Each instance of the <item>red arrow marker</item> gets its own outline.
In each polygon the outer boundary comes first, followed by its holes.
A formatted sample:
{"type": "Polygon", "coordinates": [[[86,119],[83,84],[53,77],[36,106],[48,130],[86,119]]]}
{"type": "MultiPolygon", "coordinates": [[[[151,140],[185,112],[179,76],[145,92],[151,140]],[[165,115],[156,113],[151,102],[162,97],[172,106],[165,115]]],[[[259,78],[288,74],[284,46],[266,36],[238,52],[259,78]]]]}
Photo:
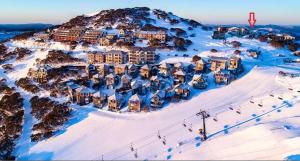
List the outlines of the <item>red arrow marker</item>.
{"type": "Polygon", "coordinates": [[[255,17],[255,13],[254,12],[250,12],[249,15],[248,23],[249,21],[250,28],[254,28],[256,21],[255,17]]]}

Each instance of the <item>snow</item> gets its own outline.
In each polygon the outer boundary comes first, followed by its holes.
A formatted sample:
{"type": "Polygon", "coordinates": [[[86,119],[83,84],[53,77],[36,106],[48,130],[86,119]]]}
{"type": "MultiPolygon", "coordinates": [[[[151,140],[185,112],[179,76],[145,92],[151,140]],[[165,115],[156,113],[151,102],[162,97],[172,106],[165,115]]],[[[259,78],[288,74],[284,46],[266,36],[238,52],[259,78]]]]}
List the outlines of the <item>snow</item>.
{"type": "MultiPolygon", "coordinates": [[[[183,100],[177,103],[169,103],[161,110],[151,112],[131,113],[122,111],[118,113],[106,111],[107,107],[98,110],[89,105],[84,106],[72,105],[74,111],[73,116],[62,131],[58,132],[55,136],[37,143],[30,143],[30,134],[32,126],[36,120],[32,119],[29,100],[32,95],[21,89],[17,88],[25,98],[25,119],[23,133],[18,141],[15,153],[19,155],[18,160],[98,160],[102,159],[107,160],[146,160],[187,159],[191,160],[236,159],[280,159],[295,160],[299,159],[300,149],[300,93],[296,91],[300,89],[300,77],[292,78],[278,76],[278,71],[300,73],[300,64],[284,64],[282,60],[286,58],[296,58],[286,49],[276,49],[263,42],[243,38],[231,37],[227,41],[238,41],[242,43],[240,49],[245,71],[238,79],[227,86],[218,86],[213,83],[213,73],[208,74],[208,89],[200,91],[192,88],[190,100],[183,100]],[[202,120],[196,114],[201,110],[206,110],[211,116],[206,121],[209,140],[202,142],[199,138],[198,130],[202,127],[202,120]],[[254,59],[247,55],[247,49],[260,49],[262,53],[260,59],[254,59]],[[130,148],[131,144],[136,149],[137,157],[135,159],[135,149],[132,153],[130,148]],[[185,123],[188,127],[183,127],[181,123],[185,123]],[[158,131],[162,139],[157,138],[158,131]],[[161,142],[165,138],[166,146],[161,142]],[[278,57],[279,53],[286,57],[278,57]],[[271,98],[270,94],[276,95],[271,98]],[[282,96],[283,100],[277,99],[282,96]]],[[[188,37],[194,42],[185,53],[171,50],[156,50],[160,55],[160,63],[190,63],[192,56],[199,55],[205,60],[212,56],[231,57],[236,49],[220,40],[211,39],[212,32],[197,28],[191,31],[187,30],[188,26],[181,22],[173,26],[163,20],[157,20],[155,25],[168,28],[176,27],[185,29],[189,35],[195,33],[196,37],[188,37]],[[209,52],[212,48],[217,49],[217,53],[209,52]],[[188,58],[182,55],[188,53],[188,58]]],[[[33,39],[25,41],[13,41],[5,43],[12,50],[16,47],[27,47],[33,51],[32,55],[19,62],[14,60],[7,62],[13,64],[15,70],[6,74],[0,67],[0,76],[6,78],[10,86],[14,86],[14,81],[26,76],[29,68],[34,67],[36,58],[44,59],[50,49],[69,51],[69,46],[56,42],[51,41],[46,44],[36,43],[33,39]]],[[[95,46],[85,47],[78,45],[72,54],[76,57],[85,59],[86,51],[120,50],[118,48],[95,46]]],[[[137,46],[145,47],[148,41],[136,42],[137,46]]],[[[40,96],[49,96],[48,92],[41,92],[40,96]]],[[[108,94],[110,99],[120,96],[108,94]]],[[[64,101],[68,98],[58,98],[57,101],[64,101]]],[[[106,93],[113,93],[113,90],[107,90],[106,93]]],[[[156,19],[151,11],[150,17],[156,19]]],[[[132,84],[141,82],[134,80],[132,84]]]]}

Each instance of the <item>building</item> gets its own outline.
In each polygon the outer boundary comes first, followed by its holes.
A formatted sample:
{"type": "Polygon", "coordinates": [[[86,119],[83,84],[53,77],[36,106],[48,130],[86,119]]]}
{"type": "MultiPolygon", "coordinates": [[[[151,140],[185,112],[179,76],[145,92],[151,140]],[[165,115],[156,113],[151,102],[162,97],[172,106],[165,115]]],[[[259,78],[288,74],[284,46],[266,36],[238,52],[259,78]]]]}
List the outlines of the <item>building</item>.
{"type": "Polygon", "coordinates": [[[126,74],[128,70],[128,66],[125,64],[117,64],[115,65],[114,66],[114,73],[117,75],[122,75],[126,74]]]}
{"type": "Polygon", "coordinates": [[[97,66],[96,67],[99,73],[102,77],[107,76],[105,75],[109,74],[109,66],[105,64],[99,64],[101,65],[97,66]]]}
{"type": "Polygon", "coordinates": [[[215,31],[214,30],[212,37],[214,39],[225,39],[225,32],[215,31]]]}
{"type": "Polygon", "coordinates": [[[114,111],[119,111],[124,104],[124,101],[123,96],[117,93],[114,94],[108,97],[108,106],[109,110],[114,111]]]}
{"type": "Polygon", "coordinates": [[[131,83],[132,79],[129,75],[125,74],[121,77],[122,88],[127,89],[129,89],[131,87],[131,83]]]}
{"type": "Polygon", "coordinates": [[[188,98],[190,95],[190,86],[186,84],[179,84],[174,87],[175,91],[175,97],[182,99],[188,99],[188,98]]]}
{"type": "Polygon", "coordinates": [[[136,78],[138,75],[138,67],[136,65],[132,64],[131,63],[128,67],[128,72],[129,76],[130,76],[134,78],[136,78]]]}
{"type": "Polygon", "coordinates": [[[243,67],[241,58],[236,56],[232,56],[234,57],[230,57],[228,63],[229,61],[228,66],[228,70],[235,74],[239,74],[239,73],[243,72],[243,67]]]}
{"type": "Polygon", "coordinates": [[[106,56],[105,52],[95,51],[91,52],[88,52],[87,56],[88,58],[88,63],[93,64],[101,63],[105,63],[106,57],[106,56]]]}
{"type": "Polygon", "coordinates": [[[83,35],[81,40],[85,42],[89,42],[88,43],[94,44],[98,43],[98,39],[101,37],[103,37],[104,33],[102,31],[98,30],[87,30],[83,35]]]}
{"type": "Polygon", "coordinates": [[[164,76],[162,77],[166,77],[170,76],[172,69],[171,71],[171,66],[168,64],[164,62],[165,63],[160,64],[159,69],[159,75],[164,76]]]}
{"type": "Polygon", "coordinates": [[[128,105],[129,111],[133,112],[137,112],[141,111],[141,108],[143,100],[138,94],[134,94],[136,95],[131,96],[128,102],[128,105]]]}
{"type": "Polygon", "coordinates": [[[178,71],[177,71],[173,74],[175,79],[174,78],[174,83],[175,85],[183,83],[187,82],[186,81],[186,73],[184,71],[180,70],[178,71]]]}
{"type": "Polygon", "coordinates": [[[108,51],[106,54],[106,63],[111,64],[123,64],[127,63],[128,59],[128,55],[127,52],[125,52],[117,50],[110,50],[112,51],[108,51]]]}
{"type": "Polygon", "coordinates": [[[202,59],[199,60],[195,62],[195,66],[194,69],[196,73],[200,73],[205,71],[206,64],[204,60],[202,59]]]}
{"type": "Polygon", "coordinates": [[[115,88],[115,86],[117,83],[117,76],[116,78],[115,74],[112,73],[110,74],[105,77],[106,79],[106,83],[107,89],[111,89],[115,88]]]}
{"type": "Polygon", "coordinates": [[[145,64],[145,65],[141,67],[140,72],[140,76],[145,79],[151,78],[150,77],[150,71],[151,69],[149,65],[147,64],[145,64]]]}
{"type": "Polygon", "coordinates": [[[214,73],[215,83],[218,84],[226,84],[226,85],[230,83],[234,78],[232,74],[228,71],[223,69],[221,70],[219,70],[214,73]]]}
{"type": "Polygon", "coordinates": [[[39,66],[32,68],[29,69],[28,76],[34,80],[39,83],[47,83],[49,78],[49,75],[52,69],[49,65],[42,65],[44,66],[39,66]]]}
{"type": "Polygon", "coordinates": [[[138,31],[134,33],[134,35],[136,38],[143,39],[152,40],[156,39],[161,41],[162,42],[166,42],[167,36],[166,32],[164,31],[138,31]]]}
{"type": "Polygon", "coordinates": [[[253,49],[249,49],[246,51],[250,54],[248,55],[256,59],[260,56],[261,51],[253,49]]]}
{"type": "Polygon", "coordinates": [[[49,40],[50,37],[48,33],[40,32],[39,33],[35,33],[34,36],[36,38],[40,40],[44,40],[45,41],[49,40]]]}
{"type": "Polygon", "coordinates": [[[60,42],[69,42],[80,41],[81,37],[84,32],[85,29],[80,27],[75,27],[71,29],[59,29],[54,32],[53,37],[54,40],[60,42]]]}
{"type": "Polygon", "coordinates": [[[95,92],[95,91],[89,88],[82,86],[76,89],[76,100],[77,104],[82,105],[86,105],[92,102],[93,100],[92,101],[92,96],[95,92]]]}
{"type": "Polygon", "coordinates": [[[216,71],[222,69],[226,69],[227,67],[227,63],[228,59],[225,57],[219,57],[211,56],[210,59],[210,65],[211,65],[210,67],[211,71],[216,71]]]}
{"type": "Polygon", "coordinates": [[[70,102],[71,100],[74,104],[75,103],[77,99],[76,94],[76,89],[80,88],[80,85],[73,83],[67,85],[68,87],[68,94],[70,98],[70,102]]]}
{"type": "Polygon", "coordinates": [[[207,78],[205,77],[201,74],[195,74],[192,79],[192,84],[194,88],[199,89],[203,89],[207,88],[208,84],[207,82],[207,78]]]}
{"type": "Polygon", "coordinates": [[[146,47],[133,47],[129,52],[129,63],[134,64],[154,64],[156,61],[156,55],[155,50],[154,48],[146,47]]]}
{"type": "Polygon", "coordinates": [[[95,107],[100,108],[104,107],[107,102],[107,95],[103,94],[102,92],[98,91],[99,92],[95,92],[92,96],[92,100],[95,107]]]}
{"type": "Polygon", "coordinates": [[[165,102],[165,92],[163,91],[157,91],[151,98],[150,102],[151,106],[151,108],[162,108],[165,102]]]}

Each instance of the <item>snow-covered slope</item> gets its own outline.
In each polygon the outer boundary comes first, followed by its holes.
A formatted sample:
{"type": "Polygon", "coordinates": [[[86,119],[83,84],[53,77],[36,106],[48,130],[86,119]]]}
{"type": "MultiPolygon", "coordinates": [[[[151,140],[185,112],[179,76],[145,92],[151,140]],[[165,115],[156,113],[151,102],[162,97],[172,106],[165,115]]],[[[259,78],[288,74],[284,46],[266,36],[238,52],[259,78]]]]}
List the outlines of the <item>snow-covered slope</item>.
{"type": "MultiPolygon", "coordinates": [[[[69,47],[61,43],[50,41],[45,44],[37,43],[32,39],[24,41],[11,41],[6,43],[10,51],[19,46],[32,49],[33,54],[22,61],[9,61],[16,69],[8,74],[0,67],[0,75],[8,80],[9,85],[15,87],[25,97],[25,122],[22,135],[19,140],[15,152],[20,160],[51,160],[73,160],[86,159],[93,160],[131,160],[136,159],[140,160],[189,159],[283,159],[300,154],[300,93],[296,91],[300,89],[300,77],[291,78],[278,76],[278,72],[282,71],[296,73],[300,73],[300,66],[296,64],[283,64],[283,57],[278,57],[278,54],[283,54],[287,58],[295,58],[287,49],[276,49],[265,43],[249,39],[233,37],[227,41],[238,41],[242,43],[241,49],[241,57],[246,71],[241,77],[227,86],[215,86],[210,78],[209,89],[203,91],[193,90],[192,99],[166,105],[162,110],[146,113],[116,113],[94,108],[90,105],[84,106],[72,105],[74,112],[72,117],[63,130],[58,133],[53,137],[37,143],[30,143],[30,133],[34,120],[31,115],[29,99],[33,95],[15,86],[14,82],[18,79],[25,77],[29,69],[34,66],[35,58],[44,59],[49,51],[55,49],[69,51],[69,47]],[[207,111],[211,116],[206,121],[209,139],[205,142],[201,142],[198,130],[202,127],[202,119],[195,114],[202,110],[207,111]],[[259,47],[262,52],[261,58],[257,60],[248,56],[246,50],[259,47]],[[283,100],[277,98],[282,96],[283,100]],[[157,138],[159,133],[161,139],[157,138]],[[185,128],[182,123],[186,124],[185,128]]],[[[188,37],[194,42],[185,53],[174,50],[157,50],[162,62],[190,62],[193,55],[198,55],[206,59],[211,55],[231,57],[235,49],[225,44],[220,40],[215,40],[211,38],[212,31],[204,31],[199,27],[188,31],[188,25],[182,22],[172,25],[155,17],[151,11],[149,17],[156,20],[155,25],[168,28],[175,27],[181,28],[187,31],[188,35],[195,33],[195,37],[188,37]],[[219,52],[215,53],[209,51],[216,48],[219,52]],[[182,56],[187,53],[189,57],[182,56]]],[[[86,51],[93,50],[109,50],[118,48],[104,47],[95,45],[87,47],[79,45],[73,51],[75,57],[86,58],[86,51]]],[[[39,96],[49,96],[49,92],[39,92],[39,96]]],[[[66,98],[56,98],[57,102],[67,100],[66,98]]],[[[138,45],[146,45],[145,42],[138,45]]]]}

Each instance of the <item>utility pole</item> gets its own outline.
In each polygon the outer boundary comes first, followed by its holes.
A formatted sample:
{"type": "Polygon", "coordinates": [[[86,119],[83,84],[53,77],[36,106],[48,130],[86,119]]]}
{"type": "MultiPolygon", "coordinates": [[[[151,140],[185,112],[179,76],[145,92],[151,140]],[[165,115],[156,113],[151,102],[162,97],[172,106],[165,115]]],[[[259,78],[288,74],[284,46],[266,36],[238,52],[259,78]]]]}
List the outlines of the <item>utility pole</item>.
{"type": "Polygon", "coordinates": [[[203,134],[204,140],[207,140],[206,126],[205,119],[211,116],[205,111],[200,110],[200,112],[195,115],[197,116],[201,116],[202,117],[203,125],[203,134]]]}

